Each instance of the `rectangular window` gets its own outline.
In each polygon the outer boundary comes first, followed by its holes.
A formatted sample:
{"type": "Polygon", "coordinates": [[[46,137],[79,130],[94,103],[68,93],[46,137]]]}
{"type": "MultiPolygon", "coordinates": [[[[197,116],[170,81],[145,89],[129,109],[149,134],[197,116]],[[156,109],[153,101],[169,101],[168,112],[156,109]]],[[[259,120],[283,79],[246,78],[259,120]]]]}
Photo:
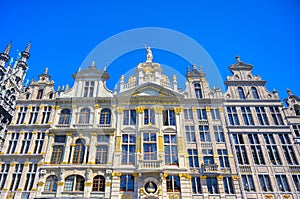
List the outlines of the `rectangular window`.
{"type": "Polygon", "coordinates": [[[136,142],[135,135],[133,134],[123,134],[122,137],[122,165],[135,165],[135,146],[136,142]]]}
{"type": "Polygon", "coordinates": [[[281,165],[282,163],[280,158],[279,155],[278,149],[274,139],[273,134],[264,134],[264,137],[267,149],[268,155],[270,160],[273,165],[281,165]]]}
{"type": "Polygon", "coordinates": [[[19,137],[20,134],[15,132],[16,133],[11,133],[11,139],[10,139],[7,153],[10,154],[14,153],[15,151],[16,153],[16,149],[19,137]]]}
{"type": "Polygon", "coordinates": [[[44,143],[45,133],[43,132],[39,132],[38,131],[37,136],[35,143],[34,154],[40,154],[42,152],[42,148],[44,143]]]}
{"type": "Polygon", "coordinates": [[[155,124],[155,113],[153,109],[145,109],[144,112],[144,124],[148,125],[149,124],[155,124]]]}
{"type": "Polygon", "coordinates": [[[201,184],[201,180],[200,177],[193,177],[191,178],[192,184],[192,190],[194,194],[201,194],[202,192],[201,184]]]}
{"type": "Polygon", "coordinates": [[[98,135],[97,138],[97,142],[100,143],[109,143],[109,135],[98,135]]]}
{"type": "Polygon", "coordinates": [[[5,183],[8,173],[9,168],[9,164],[1,164],[0,179],[0,189],[1,191],[4,187],[5,183]]]}
{"type": "Polygon", "coordinates": [[[195,127],[193,126],[185,126],[186,133],[186,137],[187,143],[196,143],[195,131],[195,127]]]}
{"type": "Polygon", "coordinates": [[[254,125],[254,123],[252,115],[250,108],[251,107],[241,107],[242,114],[244,123],[244,125],[254,125]]]}
{"type": "Polygon", "coordinates": [[[275,125],[283,125],[283,122],[281,114],[279,110],[279,107],[270,107],[269,106],[270,110],[274,124],[275,125]]]}
{"type": "Polygon", "coordinates": [[[248,165],[249,163],[246,151],[246,148],[244,142],[243,135],[241,134],[233,134],[233,138],[235,145],[235,151],[238,161],[239,164],[244,165],[244,164],[248,165]]]}
{"type": "Polygon", "coordinates": [[[242,175],[242,179],[244,190],[248,192],[255,192],[255,188],[252,175],[242,175]]]}
{"type": "Polygon", "coordinates": [[[229,162],[227,151],[226,149],[218,149],[217,151],[218,153],[220,165],[220,167],[225,168],[225,167],[228,168],[230,167],[229,162]]]}
{"type": "Polygon", "coordinates": [[[213,150],[211,149],[202,149],[202,151],[204,166],[206,166],[213,165],[214,163],[213,150]]]}
{"type": "Polygon", "coordinates": [[[206,109],[197,109],[197,112],[198,120],[207,120],[207,114],[206,109]]]}
{"type": "Polygon", "coordinates": [[[286,176],[284,175],[275,175],[276,180],[278,188],[281,192],[289,192],[290,190],[287,180],[286,176]]]}
{"type": "Polygon", "coordinates": [[[63,159],[63,155],[65,147],[64,145],[66,141],[66,135],[55,135],[54,140],[53,150],[51,158],[51,164],[59,164],[61,163],[63,159]]]}
{"type": "Polygon", "coordinates": [[[39,110],[41,108],[37,107],[34,107],[34,105],[31,109],[30,115],[29,124],[35,124],[37,121],[39,110]]]}
{"type": "Polygon", "coordinates": [[[157,142],[156,134],[158,133],[152,133],[147,132],[143,133],[143,140],[144,156],[144,160],[157,160],[157,147],[156,140],[157,142]]]}
{"type": "Polygon", "coordinates": [[[120,191],[123,192],[134,192],[134,176],[132,175],[121,175],[120,180],[120,191]]]}
{"type": "Polygon", "coordinates": [[[24,137],[22,141],[21,152],[21,154],[25,154],[28,153],[30,145],[32,138],[32,132],[25,132],[24,135],[24,137]]]}
{"type": "Polygon", "coordinates": [[[207,177],[206,179],[208,192],[211,194],[218,194],[219,192],[218,188],[217,179],[214,177],[207,177]]]}
{"type": "Polygon", "coordinates": [[[106,164],[107,162],[108,146],[106,145],[98,145],[96,148],[96,164],[106,164]]]}
{"type": "Polygon", "coordinates": [[[84,91],[84,97],[93,97],[94,89],[94,83],[95,85],[94,81],[87,81],[85,82],[84,91]]]}
{"type": "Polygon", "coordinates": [[[184,118],[187,120],[192,120],[193,118],[193,116],[192,109],[184,109],[184,118]]]}
{"type": "Polygon", "coordinates": [[[210,134],[209,130],[209,126],[207,125],[201,125],[199,126],[200,140],[202,142],[211,142],[210,134]]]}
{"type": "Polygon", "coordinates": [[[176,123],[174,110],[163,110],[163,122],[164,126],[175,126],[176,123]]]}
{"type": "Polygon", "coordinates": [[[227,112],[230,126],[231,125],[239,125],[238,115],[237,114],[236,107],[227,107],[227,112]]]}
{"type": "Polygon", "coordinates": [[[179,192],[181,191],[180,186],[181,188],[180,183],[180,178],[178,176],[172,175],[168,175],[170,176],[167,176],[166,180],[167,188],[167,192],[179,192]]]}
{"type": "Polygon", "coordinates": [[[30,164],[29,167],[29,169],[26,174],[26,179],[24,189],[23,191],[31,191],[31,190],[33,187],[34,182],[36,174],[37,166],[37,164],[30,164]]]}
{"type": "Polygon", "coordinates": [[[123,121],[123,125],[135,125],[136,123],[136,111],[134,110],[124,110],[123,121]]]}
{"type": "Polygon", "coordinates": [[[51,112],[52,107],[50,106],[44,106],[44,109],[42,113],[42,117],[41,124],[48,124],[51,112]]]}
{"type": "Polygon", "coordinates": [[[273,192],[273,188],[272,188],[270,180],[269,175],[258,175],[260,184],[262,189],[262,191],[267,192],[273,192]]]}
{"type": "Polygon", "coordinates": [[[297,125],[292,125],[294,133],[295,133],[296,137],[300,137],[300,124],[295,124],[297,125]]]}
{"type": "Polygon", "coordinates": [[[175,134],[164,134],[164,142],[165,160],[165,164],[168,165],[178,165],[178,160],[177,143],[177,139],[175,134]]]}
{"type": "Polygon", "coordinates": [[[269,122],[266,114],[265,109],[264,107],[255,107],[256,112],[258,120],[260,125],[269,125],[269,122]]]}
{"type": "Polygon", "coordinates": [[[196,98],[200,99],[200,98],[204,97],[202,95],[202,91],[200,83],[195,83],[194,86],[196,98]]]}
{"type": "Polygon", "coordinates": [[[298,163],[298,162],[295,156],[294,149],[293,150],[293,145],[292,145],[288,134],[278,134],[281,145],[282,149],[283,149],[284,155],[288,163],[288,164],[293,165],[299,164],[298,163]]]}
{"type": "Polygon", "coordinates": [[[223,180],[224,188],[224,192],[228,194],[234,194],[233,184],[232,179],[231,177],[224,177],[223,180]]]}
{"type": "Polygon", "coordinates": [[[220,118],[220,114],[218,109],[211,109],[210,112],[211,112],[211,116],[213,120],[219,120],[220,118]]]}
{"type": "Polygon", "coordinates": [[[294,175],[292,176],[293,180],[293,181],[297,191],[299,192],[300,190],[300,175],[294,175]]]}
{"type": "Polygon", "coordinates": [[[198,153],[197,149],[188,149],[188,153],[189,165],[191,168],[199,167],[198,153]]]}
{"type": "Polygon", "coordinates": [[[18,124],[23,124],[25,121],[26,115],[28,108],[26,107],[20,107],[20,111],[18,112],[17,123],[18,124]]]}
{"type": "Polygon", "coordinates": [[[259,142],[258,135],[256,134],[248,134],[249,141],[251,150],[251,152],[253,159],[254,163],[258,165],[264,165],[265,163],[263,156],[263,155],[260,143],[259,142]]]}
{"type": "Polygon", "coordinates": [[[225,142],[224,134],[222,126],[213,126],[215,138],[215,140],[217,143],[221,143],[225,142]]]}
{"type": "Polygon", "coordinates": [[[9,190],[11,191],[15,191],[17,188],[18,190],[18,188],[20,181],[23,169],[23,166],[25,165],[21,164],[17,164],[16,163],[15,168],[13,172],[13,175],[11,183],[10,188],[9,190]]]}

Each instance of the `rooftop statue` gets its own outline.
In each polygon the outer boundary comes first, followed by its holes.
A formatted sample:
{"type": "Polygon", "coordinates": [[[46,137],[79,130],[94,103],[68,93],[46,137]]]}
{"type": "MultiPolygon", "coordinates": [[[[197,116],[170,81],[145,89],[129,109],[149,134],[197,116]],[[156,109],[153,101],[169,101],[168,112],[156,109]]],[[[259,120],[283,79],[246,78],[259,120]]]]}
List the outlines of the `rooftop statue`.
{"type": "Polygon", "coordinates": [[[153,57],[152,52],[149,46],[147,48],[145,44],[146,54],[146,62],[152,62],[153,57]]]}

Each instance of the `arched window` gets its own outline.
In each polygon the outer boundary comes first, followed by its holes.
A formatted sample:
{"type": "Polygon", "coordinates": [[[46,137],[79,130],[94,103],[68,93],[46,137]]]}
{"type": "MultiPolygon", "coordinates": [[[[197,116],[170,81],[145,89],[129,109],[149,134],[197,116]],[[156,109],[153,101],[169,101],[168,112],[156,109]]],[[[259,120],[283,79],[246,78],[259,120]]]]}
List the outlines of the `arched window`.
{"type": "Polygon", "coordinates": [[[103,192],[105,191],[105,178],[103,176],[99,175],[98,175],[94,177],[93,182],[93,187],[92,191],[103,192]]]}
{"type": "Polygon", "coordinates": [[[63,109],[61,112],[60,118],[59,120],[59,124],[70,124],[71,112],[69,109],[63,109]]]}
{"type": "Polygon", "coordinates": [[[104,109],[101,111],[100,118],[100,124],[110,124],[111,122],[111,113],[110,109],[104,109]]]}
{"type": "Polygon", "coordinates": [[[242,87],[238,87],[238,91],[240,99],[245,99],[245,95],[242,87]]]}
{"type": "Polygon", "coordinates": [[[80,113],[79,118],[79,124],[87,124],[89,123],[90,115],[90,110],[87,108],[83,108],[80,113]]]}
{"type": "Polygon", "coordinates": [[[75,145],[75,147],[73,157],[73,163],[76,164],[82,164],[84,162],[85,146],[85,141],[82,139],[77,139],[75,145]]]}
{"type": "Polygon", "coordinates": [[[64,192],[65,191],[84,191],[84,184],[85,180],[82,176],[78,175],[70,175],[72,176],[68,176],[65,180],[64,192]]]}
{"type": "Polygon", "coordinates": [[[256,88],[255,87],[251,87],[252,93],[254,99],[259,99],[259,96],[256,88]]]}
{"type": "Polygon", "coordinates": [[[58,180],[56,176],[54,175],[50,175],[52,176],[47,177],[45,185],[45,191],[51,191],[55,192],[57,189],[57,184],[58,180]]]}
{"type": "Polygon", "coordinates": [[[196,98],[199,98],[197,99],[202,98],[202,92],[201,85],[199,83],[195,83],[194,86],[196,98]]]}
{"type": "Polygon", "coordinates": [[[43,89],[39,89],[37,94],[37,98],[35,99],[42,99],[43,95],[43,89]]]}

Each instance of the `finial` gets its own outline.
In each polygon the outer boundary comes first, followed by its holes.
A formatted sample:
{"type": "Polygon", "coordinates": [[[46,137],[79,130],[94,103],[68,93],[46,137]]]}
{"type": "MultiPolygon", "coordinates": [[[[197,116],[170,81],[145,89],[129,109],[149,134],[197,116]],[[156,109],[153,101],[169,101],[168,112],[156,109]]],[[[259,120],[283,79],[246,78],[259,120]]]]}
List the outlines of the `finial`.
{"type": "Polygon", "coordinates": [[[107,69],[105,65],[104,70],[105,72],[107,69]]]}
{"type": "Polygon", "coordinates": [[[26,47],[25,52],[29,53],[29,51],[31,47],[31,41],[29,41],[26,47]]]}
{"type": "Polygon", "coordinates": [[[286,91],[288,95],[291,95],[291,91],[288,87],[286,91]]]}
{"type": "Polygon", "coordinates": [[[125,78],[123,74],[121,77],[121,81],[124,81],[125,78]]]}
{"type": "Polygon", "coordinates": [[[237,62],[240,62],[240,56],[238,55],[236,55],[236,58],[237,62]]]}
{"type": "Polygon", "coordinates": [[[199,68],[199,72],[202,73],[203,73],[203,69],[201,65],[199,68]]]}
{"type": "Polygon", "coordinates": [[[44,74],[47,74],[48,72],[48,68],[45,68],[44,74]]]}
{"type": "Polygon", "coordinates": [[[11,40],[7,45],[4,51],[4,54],[8,55],[10,51],[12,42],[11,40]]]}
{"type": "Polygon", "coordinates": [[[176,75],[173,75],[173,80],[176,81],[177,79],[176,75]]]}
{"type": "Polygon", "coordinates": [[[95,66],[95,61],[93,59],[91,66],[95,66]]]}
{"type": "Polygon", "coordinates": [[[192,65],[194,70],[195,68],[196,70],[196,65],[195,64],[192,65]]]}
{"type": "Polygon", "coordinates": [[[190,72],[190,68],[191,67],[187,66],[187,72],[190,72]]]}

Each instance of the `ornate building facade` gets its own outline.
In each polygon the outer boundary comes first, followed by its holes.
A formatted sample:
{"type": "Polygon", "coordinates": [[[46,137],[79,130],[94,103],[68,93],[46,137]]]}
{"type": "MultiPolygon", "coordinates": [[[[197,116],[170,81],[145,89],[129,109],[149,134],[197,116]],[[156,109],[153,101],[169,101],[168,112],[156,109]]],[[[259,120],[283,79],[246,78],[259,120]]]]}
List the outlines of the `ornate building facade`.
{"type": "Polygon", "coordinates": [[[164,74],[161,65],[152,61],[153,56],[151,50],[147,48],[147,61],[138,64],[134,73],[128,77],[120,76],[119,89],[109,90],[106,85],[110,76],[106,70],[101,71],[96,68],[95,63],[83,70],[79,70],[73,75],[75,83],[71,89],[68,85],[55,89],[47,68],[36,81],[32,81],[17,101],[16,112],[4,136],[4,142],[0,154],[1,169],[0,174],[0,182],[1,198],[61,198],[170,199],[190,198],[199,199],[280,198],[299,198],[300,167],[299,144],[300,133],[299,99],[290,93],[286,101],[289,107],[284,107],[278,96],[276,91],[269,92],[260,76],[252,75],[253,66],[242,62],[237,56],[237,62],[229,67],[233,76],[228,76],[225,82],[227,89],[224,94],[219,88],[210,89],[205,72],[200,68],[193,66],[187,69],[185,89],[179,89],[176,76],[170,77],[164,74]]]}

